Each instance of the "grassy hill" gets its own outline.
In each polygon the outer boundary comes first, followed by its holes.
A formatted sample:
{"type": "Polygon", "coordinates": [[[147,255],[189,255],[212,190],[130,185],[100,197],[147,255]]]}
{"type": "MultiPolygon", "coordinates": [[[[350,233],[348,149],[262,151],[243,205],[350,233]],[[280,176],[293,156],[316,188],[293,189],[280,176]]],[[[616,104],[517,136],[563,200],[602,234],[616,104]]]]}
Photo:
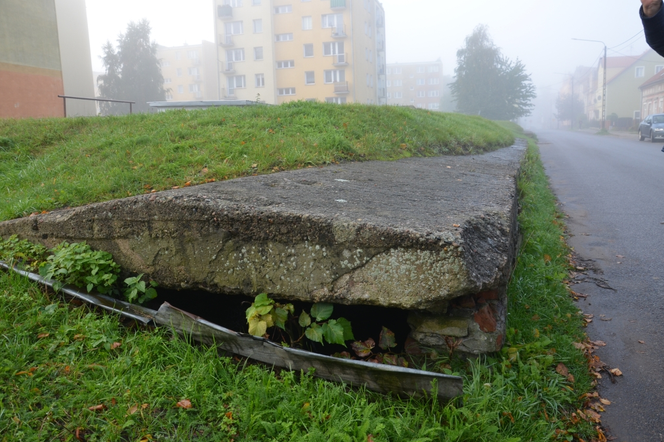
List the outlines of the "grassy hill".
{"type": "Polygon", "coordinates": [[[391,160],[413,156],[452,155],[480,153],[512,144],[515,139],[509,130],[482,118],[397,107],[294,102],[279,106],[225,107],[199,111],[175,111],[157,114],[143,114],[119,117],[24,120],[0,120],[0,220],[15,218],[35,212],[119,198],[157,190],[161,190],[254,174],[260,174],[343,161],[366,160],[391,160]]]}

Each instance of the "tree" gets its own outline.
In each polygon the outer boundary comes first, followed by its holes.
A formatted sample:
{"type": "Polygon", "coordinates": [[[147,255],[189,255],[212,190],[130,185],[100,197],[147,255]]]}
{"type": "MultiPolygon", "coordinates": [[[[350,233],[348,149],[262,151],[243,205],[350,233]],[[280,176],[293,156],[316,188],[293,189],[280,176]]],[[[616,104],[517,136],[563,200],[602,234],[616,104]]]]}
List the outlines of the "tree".
{"type": "Polygon", "coordinates": [[[489,36],[486,25],[480,25],[466,38],[466,46],[457,51],[457,66],[455,70],[456,80],[450,85],[452,93],[457,103],[457,111],[467,114],[477,114],[489,119],[498,120],[513,120],[517,118],[530,115],[533,108],[532,100],[536,97],[535,88],[531,81],[530,75],[526,73],[525,65],[518,59],[514,62],[503,56],[499,48],[495,46],[489,36]]]}
{"type": "Polygon", "coordinates": [[[556,118],[561,121],[565,121],[569,120],[573,123],[575,121],[580,122],[580,118],[585,115],[584,108],[584,104],[578,96],[570,94],[560,95],[556,102],[557,113],[556,118]]]}
{"type": "MultiPolygon", "coordinates": [[[[150,41],[151,28],[149,22],[144,19],[138,23],[130,22],[124,35],[119,35],[117,52],[109,41],[103,47],[104,56],[102,57],[106,73],[99,76],[99,88],[101,98],[135,101],[134,109],[138,112],[145,112],[149,110],[148,101],[164,101],[166,92],[163,86],[164,80],[161,73],[160,62],[157,57],[157,44],[150,41]]],[[[101,102],[102,113],[106,115],[114,115],[126,113],[129,105],[123,104],[101,102]]]]}

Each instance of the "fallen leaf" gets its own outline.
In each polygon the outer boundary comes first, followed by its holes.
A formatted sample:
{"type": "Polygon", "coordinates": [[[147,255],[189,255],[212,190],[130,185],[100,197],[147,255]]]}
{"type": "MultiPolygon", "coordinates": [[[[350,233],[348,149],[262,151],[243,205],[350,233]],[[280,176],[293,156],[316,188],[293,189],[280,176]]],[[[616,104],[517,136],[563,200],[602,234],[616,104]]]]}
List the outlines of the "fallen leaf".
{"type": "Polygon", "coordinates": [[[638,343],[643,344],[645,344],[645,341],[639,340],[638,343]]]}
{"type": "Polygon", "coordinates": [[[556,372],[562,376],[566,377],[569,375],[569,371],[568,369],[563,363],[559,363],[556,368],[556,372]]]}
{"type": "Polygon", "coordinates": [[[83,428],[79,427],[75,429],[75,438],[80,442],[85,442],[86,440],[84,436],[84,434],[85,430],[83,428]]]}
{"type": "Polygon", "coordinates": [[[255,163],[251,165],[251,168],[256,168],[259,166],[257,165],[259,164],[255,163]]]}
{"type": "Polygon", "coordinates": [[[90,411],[97,412],[102,411],[106,409],[106,406],[103,404],[98,405],[92,406],[88,408],[90,411]]]}
{"type": "Polygon", "coordinates": [[[613,368],[615,369],[608,370],[615,376],[622,376],[623,374],[621,370],[617,368],[613,368]]]}
{"type": "Polygon", "coordinates": [[[574,341],[573,346],[576,348],[580,350],[584,350],[586,347],[583,343],[579,343],[575,342],[574,341]]]}
{"type": "Polygon", "coordinates": [[[186,399],[179,401],[176,405],[176,407],[187,409],[191,409],[193,406],[190,400],[186,399]]]}
{"type": "Polygon", "coordinates": [[[599,341],[590,341],[590,342],[593,346],[600,347],[605,347],[606,345],[607,344],[603,341],[597,340],[599,341]]]}
{"type": "Polygon", "coordinates": [[[37,336],[38,339],[42,339],[47,337],[51,335],[48,333],[42,333],[37,336]]]}
{"type": "Polygon", "coordinates": [[[367,437],[367,442],[374,442],[373,435],[371,434],[370,433],[367,437]]]}
{"type": "Polygon", "coordinates": [[[117,405],[117,401],[114,397],[113,399],[112,397],[111,402],[113,406],[117,405]]]}
{"type": "Polygon", "coordinates": [[[600,402],[604,405],[611,405],[611,401],[610,401],[606,399],[600,398],[600,402]]]}
{"type": "Polygon", "coordinates": [[[113,350],[119,348],[121,345],[121,343],[117,342],[115,342],[111,344],[110,349],[113,350]]]}
{"type": "Polygon", "coordinates": [[[453,224],[453,227],[458,228],[461,226],[458,224],[453,224]]]}
{"type": "Polygon", "coordinates": [[[585,415],[589,417],[590,419],[596,423],[599,423],[601,420],[601,416],[596,412],[592,410],[588,409],[589,410],[585,410],[585,415]]]}

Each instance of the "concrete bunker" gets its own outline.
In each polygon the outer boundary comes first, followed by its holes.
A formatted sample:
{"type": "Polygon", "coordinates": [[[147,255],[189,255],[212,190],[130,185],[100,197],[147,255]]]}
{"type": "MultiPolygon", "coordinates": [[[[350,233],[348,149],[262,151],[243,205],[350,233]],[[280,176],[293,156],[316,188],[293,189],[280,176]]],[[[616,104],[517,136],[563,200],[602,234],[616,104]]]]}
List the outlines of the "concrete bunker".
{"type": "Polygon", "coordinates": [[[464,353],[479,354],[500,350],[504,340],[506,309],[506,287],[516,254],[518,232],[517,217],[517,178],[526,143],[520,142],[511,147],[481,155],[461,157],[414,158],[392,162],[352,163],[251,177],[111,201],[0,223],[0,236],[14,235],[50,246],[63,241],[85,241],[94,248],[110,252],[122,267],[133,274],[144,273],[166,288],[180,290],[202,290],[212,293],[255,295],[264,291],[281,300],[389,307],[407,311],[411,337],[424,346],[445,350],[451,345],[464,353]]]}

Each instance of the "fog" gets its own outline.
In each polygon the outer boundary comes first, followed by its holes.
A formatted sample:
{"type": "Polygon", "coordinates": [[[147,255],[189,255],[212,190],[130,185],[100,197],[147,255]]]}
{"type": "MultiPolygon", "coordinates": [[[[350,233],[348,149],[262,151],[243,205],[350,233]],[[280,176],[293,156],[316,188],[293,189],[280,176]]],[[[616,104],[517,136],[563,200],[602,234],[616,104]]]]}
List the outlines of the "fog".
{"type": "MultiPolygon", "coordinates": [[[[445,75],[454,75],[456,52],[464,44],[464,40],[478,24],[486,24],[495,43],[509,59],[521,58],[530,72],[541,102],[549,96],[555,96],[566,75],[579,66],[595,66],[603,52],[603,44],[575,41],[571,38],[599,40],[607,44],[609,56],[641,54],[647,48],[638,14],[639,0],[473,0],[382,0],[386,15],[387,63],[443,60],[445,75]]],[[[199,43],[203,40],[214,41],[212,6],[211,0],[116,0],[112,2],[97,0],[87,0],[87,6],[93,67],[95,71],[104,70],[100,59],[102,45],[109,40],[114,43],[118,35],[124,31],[128,22],[148,18],[153,28],[152,36],[157,43],[168,46],[199,43]]]]}

